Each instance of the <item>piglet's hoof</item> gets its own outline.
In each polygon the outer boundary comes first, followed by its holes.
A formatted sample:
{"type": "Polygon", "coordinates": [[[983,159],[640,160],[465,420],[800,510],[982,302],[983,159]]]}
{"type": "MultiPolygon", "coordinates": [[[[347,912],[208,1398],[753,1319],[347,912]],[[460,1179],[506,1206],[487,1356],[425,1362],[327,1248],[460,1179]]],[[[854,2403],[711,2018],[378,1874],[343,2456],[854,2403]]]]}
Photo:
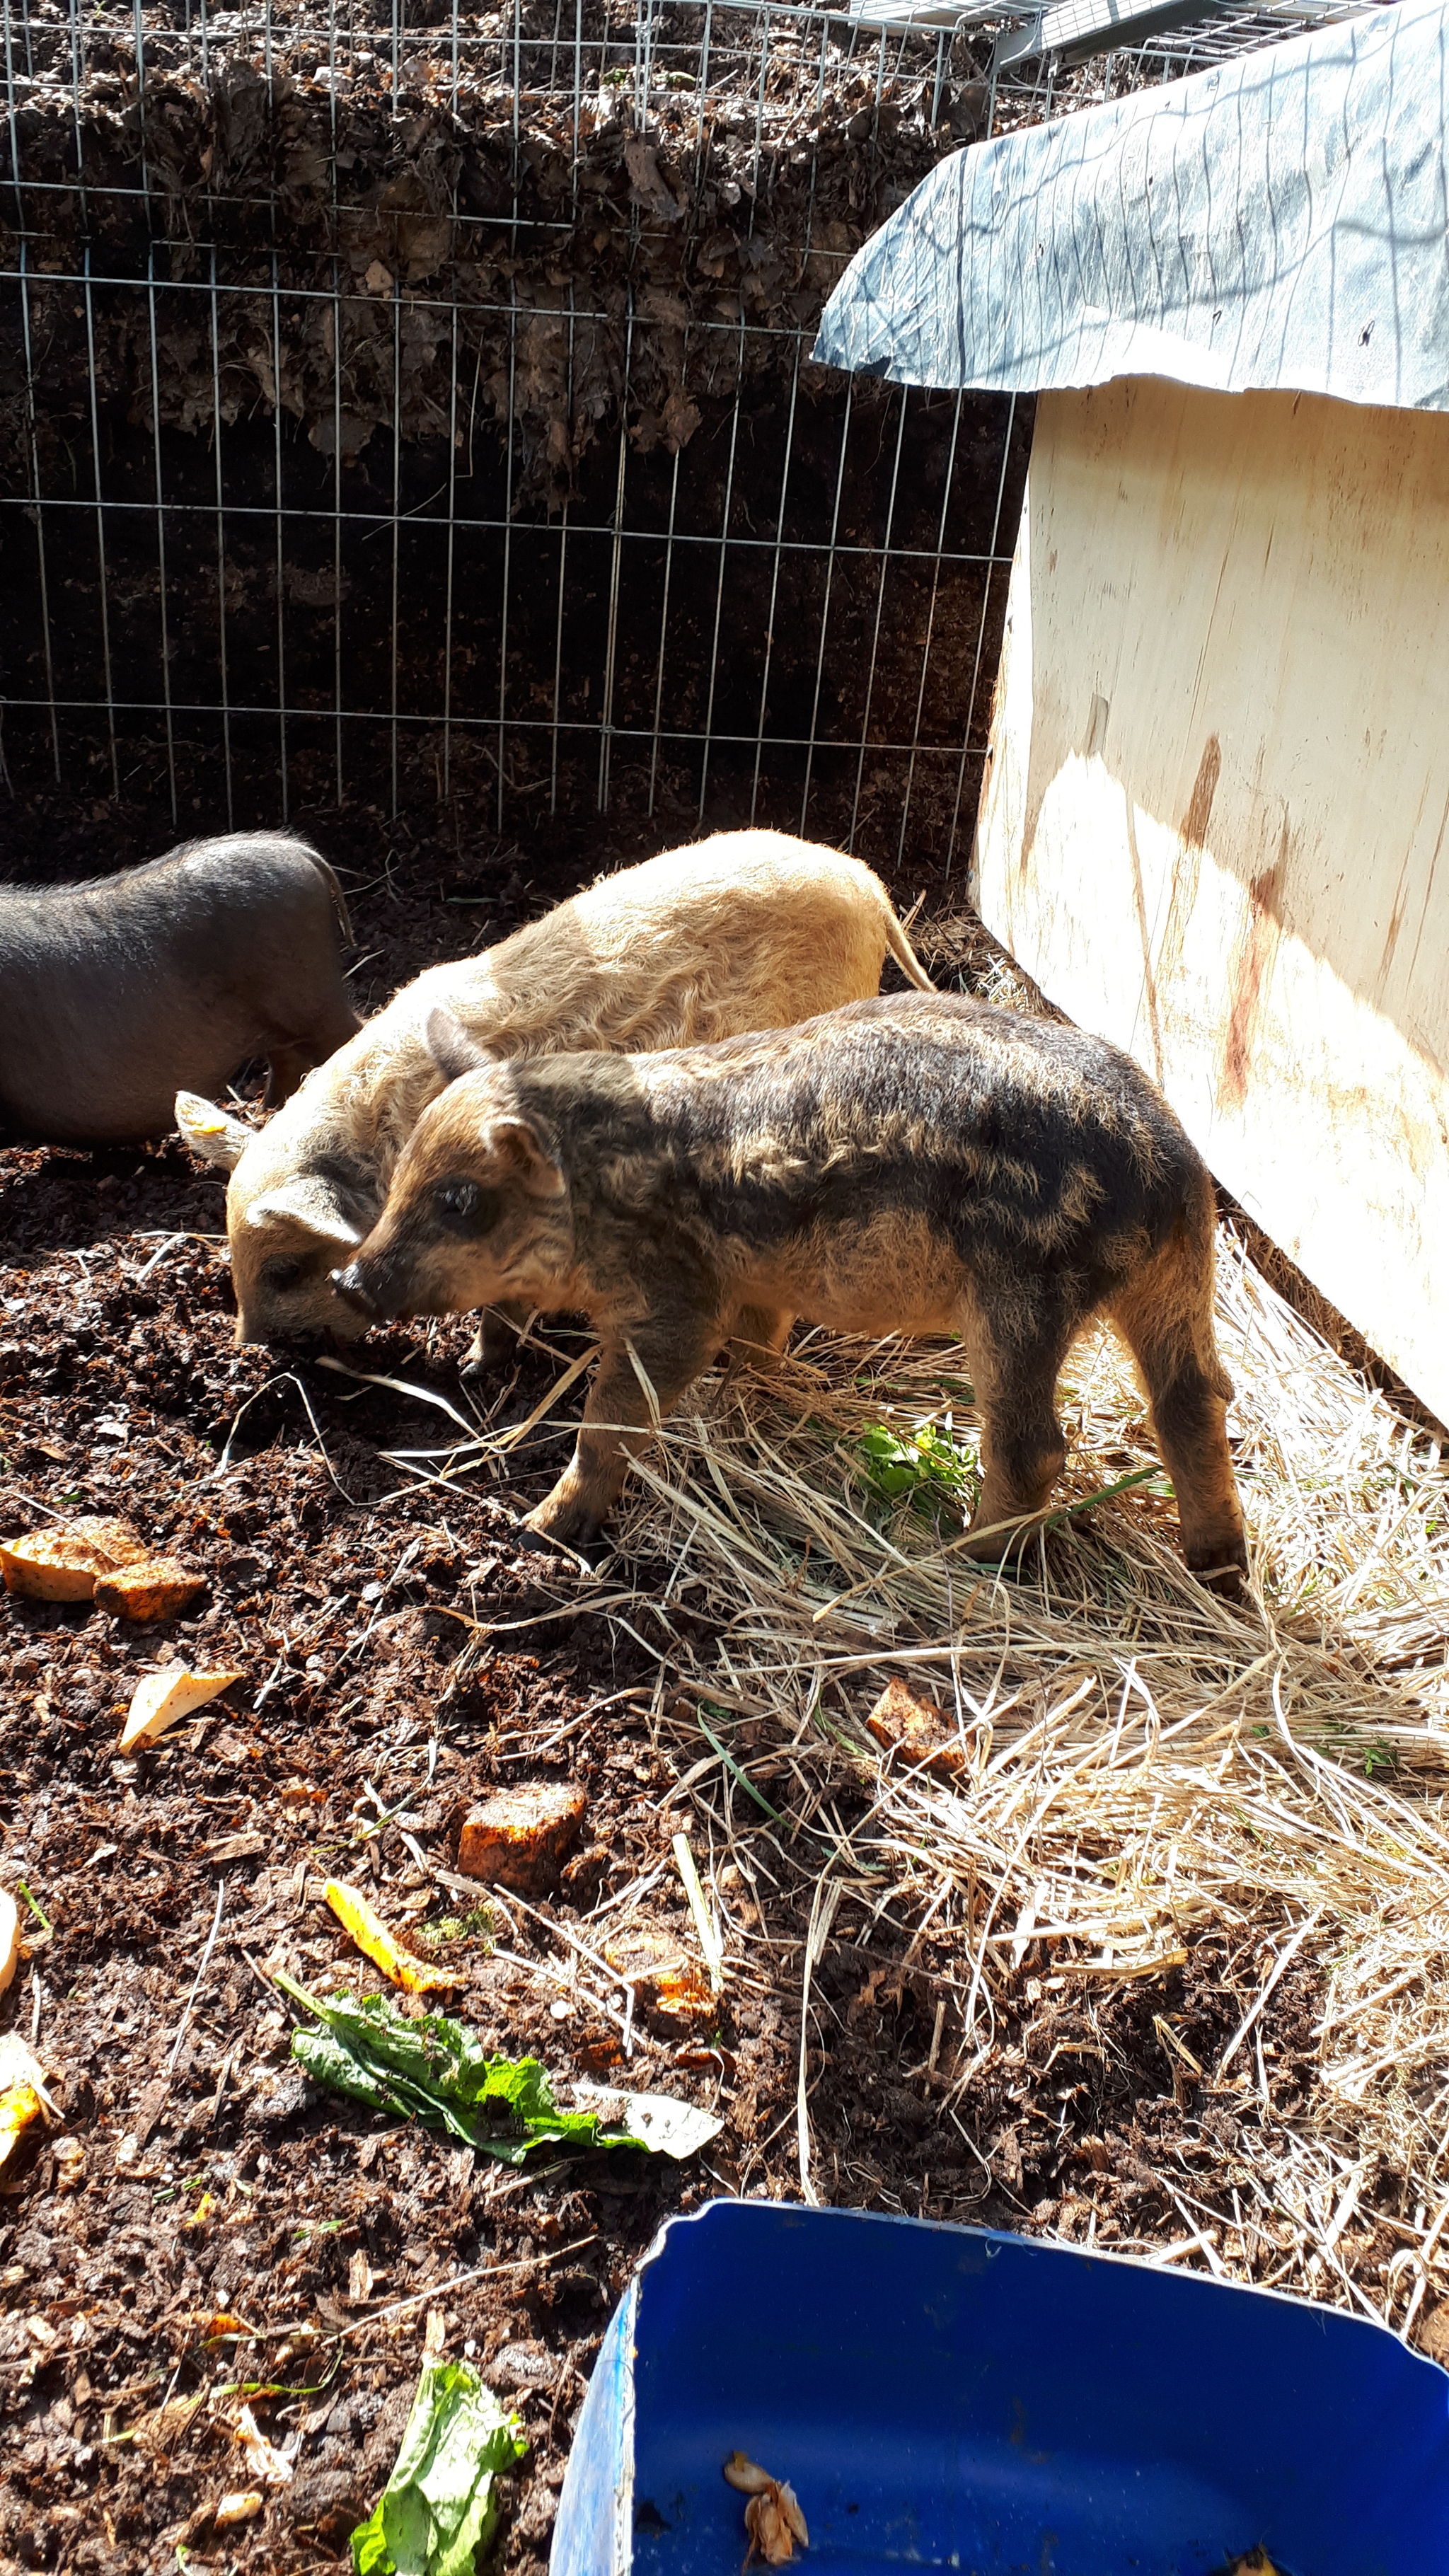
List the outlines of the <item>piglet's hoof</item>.
{"type": "Polygon", "coordinates": [[[1223,1599],[1233,1602],[1241,1602],[1245,1597],[1245,1580],[1244,1569],[1235,1563],[1189,1567],[1203,1587],[1223,1599]]]}
{"type": "Polygon", "coordinates": [[[607,1550],[607,1543],[602,1537],[597,1523],[575,1506],[554,1506],[550,1496],[520,1523],[518,1533],[519,1547],[541,1552],[557,1550],[592,1568],[607,1550]]]}

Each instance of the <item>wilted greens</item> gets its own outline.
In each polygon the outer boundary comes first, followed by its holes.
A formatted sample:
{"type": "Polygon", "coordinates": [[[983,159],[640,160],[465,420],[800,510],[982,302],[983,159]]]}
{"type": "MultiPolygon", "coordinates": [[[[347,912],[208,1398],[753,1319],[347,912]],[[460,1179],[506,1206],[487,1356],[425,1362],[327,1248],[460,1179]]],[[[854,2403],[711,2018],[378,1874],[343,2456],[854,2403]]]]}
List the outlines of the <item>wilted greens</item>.
{"type": "Polygon", "coordinates": [[[461,2362],[425,2366],[394,2468],[374,2512],[351,2536],[355,2576],[473,2576],[476,2552],[489,2537],[497,2515],[497,2476],[528,2449],[517,2418],[507,2414],[473,2367],[461,2362]]]}
{"type": "Polygon", "coordinates": [[[279,1969],[275,1980],[320,2026],[294,2032],[291,2055],[315,2081],[395,2116],[413,2117],[446,2131],[481,2153],[516,2167],[536,2145],[629,2146],[686,2156],[719,2132],[720,2121],[691,2107],[653,2096],[610,2093],[591,2111],[566,2111],[558,2104],[541,2061],[490,2054],[467,2027],[438,2012],[409,2019],[388,1997],[317,1996],[279,1969]]]}

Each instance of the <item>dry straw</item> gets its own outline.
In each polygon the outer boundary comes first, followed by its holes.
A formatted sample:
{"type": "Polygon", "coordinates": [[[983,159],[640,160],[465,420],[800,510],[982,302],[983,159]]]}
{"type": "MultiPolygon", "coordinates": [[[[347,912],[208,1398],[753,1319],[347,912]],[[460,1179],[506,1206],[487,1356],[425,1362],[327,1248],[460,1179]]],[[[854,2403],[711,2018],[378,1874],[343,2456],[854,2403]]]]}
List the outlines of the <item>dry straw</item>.
{"type": "MultiPolygon", "coordinates": [[[[659,1660],[657,1705],[714,1844],[710,1891],[726,1935],[726,1974],[776,1974],[721,1889],[722,1861],[791,1886],[810,1911],[811,1933],[789,1963],[797,2001],[841,1893],[914,1936],[950,1934],[949,2028],[938,2010],[931,2068],[945,2115],[991,2074],[1000,2004],[1030,1945],[1088,2006],[1126,1978],[1162,1979],[1208,1929],[1228,1943],[1245,2008],[1214,2063],[1202,2066],[1161,2018],[1164,2050],[1187,2063],[1197,2101],[1265,2111],[1240,2125],[1232,2217],[1165,2175],[1175,2257],[1340,2300],[1406,2328],[1449,2287],[1449,1517],[1440,1451],[1310,1330],[1225,1236],[1220,1253],[1219,1334],[1238,1394],[1231,1418],[1250,1529],[1253,1597],[1238,1607],[1204,1593],[1180,1564],[1174,1515],[1127,1360],[1106,1332],[1079,1345],[1063,1380],[1069,1459],[1051,1528],[1024,1537],[1012,1576],[983,1572],[959,1546],[976,1457],[970,1392],[950,1347],[806,1338],[776,1376],[706,1379],[632,1475],[617,1529],[623,1563],[652,1569],[632,1601],[616,1557],[594,1594],[659,1660]],[[951,1786],[878,1751],[859,1721],[892,1673],[941,1706],[964,1765],[951,1786]],[[1311,2088],[1290,2120],[1270,2113],[1263,2038],[1282,1979],[1306,1976],[1318,2010],[1311,2088]]],[[[824,2191],[811,2157],[803,2046],[799,2111],[801,2186],[824,2191]]],[[[485,1425],[468,1463],[503,1472],[485,1425]]]]}

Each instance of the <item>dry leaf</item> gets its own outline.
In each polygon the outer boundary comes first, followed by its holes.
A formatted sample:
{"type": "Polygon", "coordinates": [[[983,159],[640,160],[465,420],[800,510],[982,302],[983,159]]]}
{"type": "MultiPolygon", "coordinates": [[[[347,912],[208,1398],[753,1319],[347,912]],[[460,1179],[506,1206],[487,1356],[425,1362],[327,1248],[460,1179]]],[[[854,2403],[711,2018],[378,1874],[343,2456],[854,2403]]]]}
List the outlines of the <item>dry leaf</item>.
{"type": "Polygon", "coordinates": [[[46,1601],[83,1601],[93,1598],[98,1577],[144,1558],[147,1552],[134,1529],[125,1521],[89,1516],[24,1536],[0,1547],[0,1564],[6,1588],[16,1595],[46,1601]]]}
{"type": "Polygon", "coordinates": [[[787,2482],[777,2480],[739,2451],[728,2456],[722,2469],[727,2482],[749,2497],[744,2518],[750,2543],[745,2566],[757,2555],[769,2566],[782,2566],[792,2559],[796,2545],[808,2548],[808,2527],[793,2490],[787,2482]]]}
{"type": "Polygon", "coordinates": [[[165,1731],[245,1677],[238,1670],[195,1674],[179,1663],[144,1676],[135,1690],[118,1748],[123,1753],[157,1740],[165,1731]]]}
{"type": "Polygon", "coordinates": [[[262,2512],[265,2501],[264,2494],[255,2488],[228,2494],[222,2497],[213,2509],[212,2521],[217,2528],[223,2528],[250,2520],[262,2512]]]}
{"type": "Polygon", "coordinates": [[[13,1980],[20,1954],[20,1922],[18,1909],[14,1899],[7,1891],[0,1889],[0,1994],[7,1989],[13,1980]]]}
{"type": "Polygon", "coordinates": [[[206,2401],[203,2393],[167,2401],[143,2418],[135,2427],[132,2438],[137,2451],[148,2457],[164,2456],[176,2448],[184,2438],[193,2420],[206,2401]]]}
{"type": "Polygon", "coordinates": [[[98,1576],[94,1586],[95,1604],[104,1612],[139,1624],[172,1618],[191,1605],[206,1588],[206,1578],[189,1570],[177,1559],[166,1557],[149,1557],[98,1576]]]}
{"type": "Polygon", "coordinates": [[[368,2256],[363,2248],[357,2247],[350,2256],[348,2268],[348,2297],[355,2302],[365,2302],[371,2294],[374,2276],[368,2256]]]}
{"type": "Polygon", "coordinates": [[[460,1981],[456,1975],[428,1964],[402,1948],[360,1891],[334,1879],[326,1880],[323,1892],[326,1901],[358,1948],[391,1979],[409,1991],[421,1993],[452,1987],[460,1981]]]}

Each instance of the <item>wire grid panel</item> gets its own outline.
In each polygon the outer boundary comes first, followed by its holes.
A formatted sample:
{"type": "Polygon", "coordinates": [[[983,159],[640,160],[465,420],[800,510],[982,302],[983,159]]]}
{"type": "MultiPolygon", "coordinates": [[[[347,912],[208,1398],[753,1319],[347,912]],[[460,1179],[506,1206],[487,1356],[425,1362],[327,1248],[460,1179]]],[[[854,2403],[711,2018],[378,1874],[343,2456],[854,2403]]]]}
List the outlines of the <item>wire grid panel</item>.
{"type": "Polygon", "coordinates": [[[807,364],[818,309],[859,237],[961,133],[948,33],[863,35],[815,11],[563,1],[427,26],[423,11],[197,10],[66,15],[33,3],[6,20],[13,223],[5,249],[17,396],[7,420],[5,714],[15,780],[92,778],[111,792],[161,766],[174,817],[212,809],[243,818],[356,794],[487,793],[496,817],[630,794],[852,836],[887,803],[897,844],[926,824],[939,845],[973,802],[982,717],[973,697],[1013,532],[1011,409],[856,388],[807,364]]]}
{"type": "MultiPolygon", "coordinates": [[[[176,823],[264,819],[352,798],[466,797],[496,821],[627,801],[704,821],[770,820],[892,857],[919,846],[946,864],[975,802],[1030,423],[1009,397],[935,397],[832,376],[808,363],[820,307],[854,248],[937,159],[991,126],[990,37],[879,27],[762,0],[518,0],[469,18],[418,0],[210,11],[197,0],[78,11],[23,0],[5,14],[9,185],[0,190],[6,381],[0,404],[0,641],[8,760],[14,787],[161,788],[176,823]]],[[[1021,85],[1013,118],[1062,103],[1021,85]]]]}

